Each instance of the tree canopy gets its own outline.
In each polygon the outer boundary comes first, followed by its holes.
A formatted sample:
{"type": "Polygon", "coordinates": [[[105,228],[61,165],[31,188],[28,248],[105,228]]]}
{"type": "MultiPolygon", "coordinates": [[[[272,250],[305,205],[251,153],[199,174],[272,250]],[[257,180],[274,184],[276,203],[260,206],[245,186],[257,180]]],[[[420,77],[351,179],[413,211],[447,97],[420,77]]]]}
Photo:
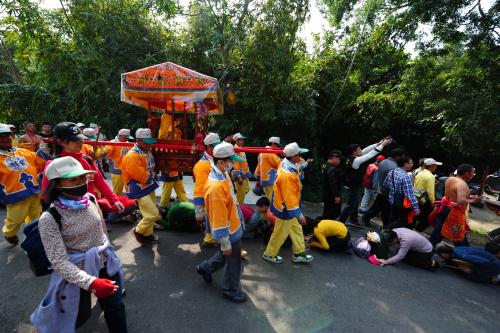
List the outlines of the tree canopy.
{"type": "MultiPolygon", "coordinates": [[[[120,102],[120,74],[162,62],[171,61],[219,79],[225,91],[225,115],[210,120],[214,129],[224,133],[241,131],[248,135],[251,144],[263,145],[270,135],[281,136],[285,142],[295,141],[309,147],[317,160],[324,160],[328,151],[334,148],[343,149],[350,142],[368,144],[388,135],[394,136],[415,158],[431,156],[444,160],[451,168],[463,162],[471,162],[481,168],[487,165],[498,168],[500,161],[500,132],[498,124],[500,61],[500,1],[496,0],[315,0],[192,0],[186,8],[171,0],[60,0],[61,8],[45,10],[35,0],[3,0],[0,5],[0,121],[19,124],[28,119],[40,122],[68,120],[100,123],[109,134],[126,125],[131,128],[145,125],[146,116],[143,110],[120,102]],[[309,50],[299,33],[316,3],[330,23],[321,37],[316,37],[313,49],[309,50]]],[[[310,173],[305,182],[318,183],[316,173],[310,173]]],[[[305,196],[312,200],[317,193],[309,193],[305,196]]]]}

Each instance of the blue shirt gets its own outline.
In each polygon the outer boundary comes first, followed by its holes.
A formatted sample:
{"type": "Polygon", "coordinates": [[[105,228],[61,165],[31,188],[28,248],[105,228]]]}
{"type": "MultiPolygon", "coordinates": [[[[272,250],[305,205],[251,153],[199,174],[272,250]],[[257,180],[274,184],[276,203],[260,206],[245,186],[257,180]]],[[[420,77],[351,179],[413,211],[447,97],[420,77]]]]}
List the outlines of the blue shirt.
{"type": "Polygon", "coordinates": [[[410,201],[414,210],[416,211],[420,211],[418,203],[414,193],[413,183],[411,178],[406,171],[399,167],[398,168],[391,170],[387,175],[384,182],[384,186],[389,190],[389,203],[394,204],[395,197],[399,197],[403,196],[407,197],[410,201]]]}

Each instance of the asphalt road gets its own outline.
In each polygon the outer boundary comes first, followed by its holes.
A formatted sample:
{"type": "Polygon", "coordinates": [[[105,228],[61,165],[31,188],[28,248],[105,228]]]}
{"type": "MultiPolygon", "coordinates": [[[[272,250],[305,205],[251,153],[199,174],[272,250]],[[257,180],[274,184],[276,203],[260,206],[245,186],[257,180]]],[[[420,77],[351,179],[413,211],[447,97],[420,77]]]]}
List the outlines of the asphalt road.
{"type": "MultiPolygon", "coordinates": [[[[199,248],[200,234],[159,232],[161,244],[153,246],[141,246],[131,235],[131,226],[113,224],[111,236],[124,265],[127,294],[125,298],[128,325],[131,332],[151,333],[166,332],[367,332],[498,332],[500,325],[500,289],[495,286],[472,283],[451,272],[444,270],[432,273],[401,264],[382,268],[374,266],[353,255],[339,254],[333,255],[312,251],[316,258],[311,265],[297,265],[290,262],[291,248],[283,248],[280,253],[287,259],[282,265],[274,265],[260,259],[264,246],[259,238],[245,242],[244,246],[250,254],[242,275],[242,284],[250,299],[246,304],[236,305],[219,297],[218,284],[222,274],[215,274],[215,284],[207,286],[195,271],[196,264],[209,257],[214,249],[199,248]]],[[[19,247],[12,247],[2,239],[0,243],[0,332],[37,332],[29,322],[29,315],[38,304],[47,289],[48,277],[35,278],[28,267],[27,259],[19,247]]],[[[102,313],[96,305],[92,318],[79,332],[107,332],[102,313]]],[[[5,210],[0,210],[0,221],[4,218],[5,210]]]]}

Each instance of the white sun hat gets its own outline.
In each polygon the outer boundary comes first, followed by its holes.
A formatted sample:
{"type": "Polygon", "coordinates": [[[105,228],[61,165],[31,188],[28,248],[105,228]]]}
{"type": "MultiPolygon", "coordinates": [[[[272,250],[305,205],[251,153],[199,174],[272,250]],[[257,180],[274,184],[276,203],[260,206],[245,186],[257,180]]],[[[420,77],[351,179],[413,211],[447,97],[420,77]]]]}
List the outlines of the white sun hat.
{"type": "Polygon", "coordinates": [[[295,142],[289,144],[284,147],[283,152],[286,157],[290,157],[304,153],[307,153],[309,150],[305,148],[300,148],[299,145],[295,142]]]}
{"type": "Polygon", "coordinates": [[[95,174],[96,172],[92,170],[85,170],[81,164],[74,158],[70,156],[67,156],[55,159],[47,166],[45,171],[45,175],[49,181],[58,178],[72,178],[87,174],[95,174]]]}

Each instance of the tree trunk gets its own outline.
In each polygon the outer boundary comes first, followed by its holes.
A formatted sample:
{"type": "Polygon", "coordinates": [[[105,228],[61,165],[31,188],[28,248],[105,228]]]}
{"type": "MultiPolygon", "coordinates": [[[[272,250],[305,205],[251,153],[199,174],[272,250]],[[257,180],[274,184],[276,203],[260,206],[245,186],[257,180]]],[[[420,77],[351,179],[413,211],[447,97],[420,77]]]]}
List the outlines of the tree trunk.
{"type": "Polygon", "coordinates": [[[7,61],[9,65],[9,70],[10,72],[12,77],[16,84],[22,85],[25,83],[24,82],[15,62],[13,57],[10,51],[4,41],[2,37],[0,37],[1,51],[3,55],[3,56],[7,61]]]}

